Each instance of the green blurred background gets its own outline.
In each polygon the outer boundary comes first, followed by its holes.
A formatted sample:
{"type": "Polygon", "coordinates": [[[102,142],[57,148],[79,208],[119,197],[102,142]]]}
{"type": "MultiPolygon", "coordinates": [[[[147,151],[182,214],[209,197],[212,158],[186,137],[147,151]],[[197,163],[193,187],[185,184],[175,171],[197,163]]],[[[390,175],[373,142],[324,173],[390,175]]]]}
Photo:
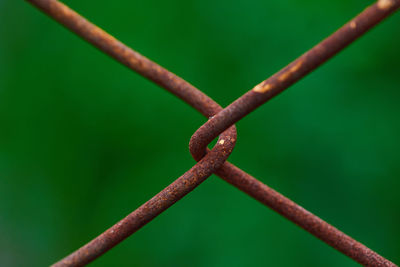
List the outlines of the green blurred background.
{"type": "MultiPolygon", "coordinates": [[[[0,0],[0,266],[42,266],[51,264],[93,238],[160,191],[194,164],[187,147],[191,134],[206,121],[199,113],[167,92],[115,62],[60,26],[24,1],[0,0]]],[[[400,216],[399,111],[400,14],[395,14],[335,58],[284,93],[238,123],[238,141],[230,161],[391,260],[400,264],[400,216]]],[[[67,4],[136,50],[189,81],[224,106],[228,104],[291,61],[357,14],[372,1],[345,1],[290,0],[280,1],[250,0],[231,1],[225,0],[150,0],[142,1],[68,0],[67,4]]],[[[215,176],[211,176],[204,184],[131,237],[92,264],[96,266],[358,266],[354,262],[215,176]]]]}

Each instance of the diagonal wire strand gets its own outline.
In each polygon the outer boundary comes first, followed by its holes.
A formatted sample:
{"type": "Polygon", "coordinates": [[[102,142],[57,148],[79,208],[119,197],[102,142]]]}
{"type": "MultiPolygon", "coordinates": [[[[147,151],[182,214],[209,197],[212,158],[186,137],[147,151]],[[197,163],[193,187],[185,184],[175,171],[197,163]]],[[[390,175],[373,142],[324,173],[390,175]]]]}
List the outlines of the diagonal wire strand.
{"type": "Polygon", "coordinates": [[[190,142],[190,151],[195,158],[201,158],[207,145],[216,137],[231,125],[250,113],[269,100],[276,96],[320,66],[356,40],[384,19],[390,15],[400,7],[400,0],[379,0],[331,35],[271,77],[259,84],[239,98],[200,127],[193,135],[190,142]]]}

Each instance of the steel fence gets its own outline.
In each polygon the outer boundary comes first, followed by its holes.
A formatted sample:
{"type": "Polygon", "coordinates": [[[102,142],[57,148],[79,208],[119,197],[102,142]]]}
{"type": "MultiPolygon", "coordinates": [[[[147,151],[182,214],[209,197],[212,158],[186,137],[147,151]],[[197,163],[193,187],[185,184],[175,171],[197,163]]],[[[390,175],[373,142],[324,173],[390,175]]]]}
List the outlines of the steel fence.
{"type": "Polygon", "coordinates": [[[68,256],[52,266],[82,266],[91,262],[127,238],[198,186],[212,174],[216,174],[226,181],[272,209],[339,251],[361,264],[367,266],[396,266],[396,265],[321,219],[227,161],[235,145],[237,136],[234,124],[254,110],[317,68],[391,14],[400,7],[400,0],[380,0],[368,7],[353,19],[317,45],[268,79],[259,84],[224,109],[202,92],[186,81],[128,47],[57,0],[26,0],[70,30],[119,62],[177,96],[210,119],[194,133],[189,144],[190,151],[197,164],[151,199],[100,235],[68,256]],[[219,135],[218,141],[210,151],[206,146],[219,135]]]}

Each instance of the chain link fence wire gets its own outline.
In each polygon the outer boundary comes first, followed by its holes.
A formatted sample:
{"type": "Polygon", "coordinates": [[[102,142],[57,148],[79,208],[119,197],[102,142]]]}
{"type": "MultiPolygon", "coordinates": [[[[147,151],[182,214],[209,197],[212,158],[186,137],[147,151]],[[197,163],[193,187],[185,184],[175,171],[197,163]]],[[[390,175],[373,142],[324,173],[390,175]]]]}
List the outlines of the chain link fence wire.
{"type": "Polygon", "coordinates": [[[237,138],[234,124],[254,110],[298,81],[331,58],[399,8],[400,0],[380,0],[368,7],[356,17],[294,61],[268,79],[259,84],[224,109],[206,95],[189,83],[138,53],[93,24],[65,5],[56,0],[26,0],[82,38],[127,67],[159,85],[184,101],[210,119],[194,133],[189,144],[190,151],[197,164],[151,199],[94,239],[52,266],[83,266],[91,262],[127,238],[182,198],[213,174],[215,174],[263,204],[269,207],[321,240],[364,266],[398,266],[321,219],[227,161],[234,147],[237,138]],[[219,136],[216,145],[210,150],[206,147],[219,136]]]}

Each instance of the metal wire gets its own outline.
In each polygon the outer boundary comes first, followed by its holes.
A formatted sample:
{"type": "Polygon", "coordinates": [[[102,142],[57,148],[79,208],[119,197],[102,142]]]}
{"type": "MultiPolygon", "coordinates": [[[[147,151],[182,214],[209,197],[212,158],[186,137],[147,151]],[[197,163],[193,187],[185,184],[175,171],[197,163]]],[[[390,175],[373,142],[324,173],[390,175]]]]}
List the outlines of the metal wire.
{"type": "Polygon", "coordinates": [[[27,0],[60,23],[116,60],[174,94],[202,113],[205,117],[211,117],[209,121],[199,128],[192,137],[189,145],[190,151],[198,163],[162,191],[119,222],[87,244],[55,264],[53,266],[82,266],[89,263],[138,230],[191,191],[213,173],[282,215],[339,251],[365,266],[396,266],[396,265],[340,231],[238,168],[226,161],[233,149],[236,141],[236,129],[233,124],[270,99],[278,94],[322,64],[392,13],[400,7],[400,0],[379,0],[333,34],[273,76],[257,86],[224,109],[203,93],[187,82],[136,52],[88,21],[65,5],[55,0],[27,0]],[[207,149],[207,145],[220,134],[218,142],[211,151],[207,149]]]}

